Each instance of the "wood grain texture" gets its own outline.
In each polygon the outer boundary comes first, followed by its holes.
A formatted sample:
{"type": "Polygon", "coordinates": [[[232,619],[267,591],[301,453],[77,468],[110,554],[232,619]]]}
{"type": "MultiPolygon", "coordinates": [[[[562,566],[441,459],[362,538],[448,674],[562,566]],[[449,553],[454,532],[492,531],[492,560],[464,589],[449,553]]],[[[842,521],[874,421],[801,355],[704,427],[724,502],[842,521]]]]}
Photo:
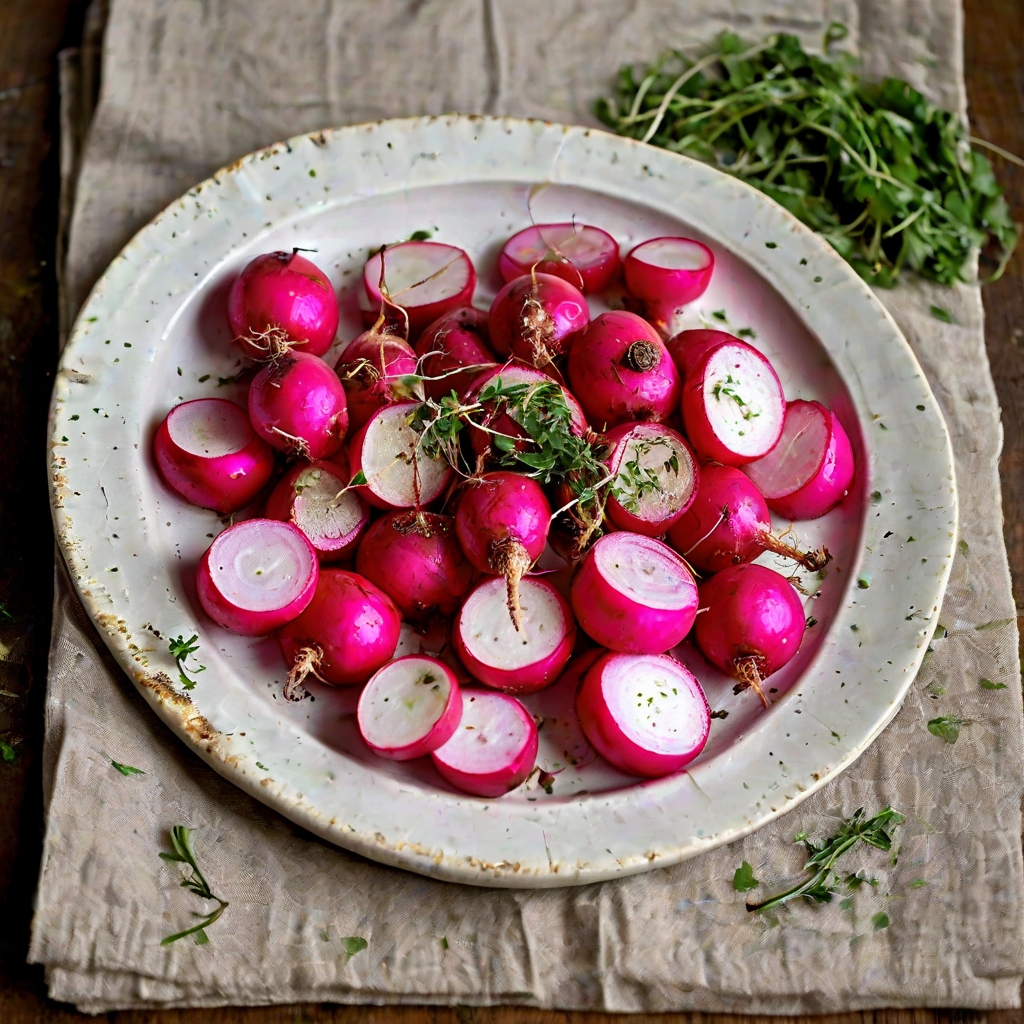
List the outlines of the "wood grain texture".
{"type": "MultiPolygon", "coordinates": [[[[90,1018],[46,999],[41,970],[24,966],[32,892],[38,868],[41,822],[38,758],[42,733],[42,694],[49,621],[50,570],[25,552],[49,551],[52,543],[42,461],[46,407],[57,347],[56,295],[53,264],[59,179],[56,155],[56,55],[61,46],[73,45],[80,34],[85,0],[0,0],[0,410],[0,603],[13,618],[0,617],[0,663],[0,735],[18,754],[13,762],[0,761],[0,896],[7,914],[0,946],[0,1024],[66,1024],[99,1019],[114,1024],[533,1024],[609,1024],[620,1020],[648,1024],[916,1024],[1024,1024],[1021,1012],[888,1011],[803,1018],[689,1014],[623,1016],[541,1011],[523,1007],[467,1008],[295,1006],[174,1011],[121,1011],[90,1018]]],[[[1001,281],[985,288],[986,342],[1003,414],[1005,441],[1001,467],[1007,543],[1018,611],[1024,612],[1024,482],[1024,256],[1018,255],[1001,281]]],[[[1024,155],[1024,0],[966,0],[966,76],[974,134],[1024,155]]],[[[1018,221],[1024,221],[1024,169],[996,159],[996,169],[1018,221]]]]}

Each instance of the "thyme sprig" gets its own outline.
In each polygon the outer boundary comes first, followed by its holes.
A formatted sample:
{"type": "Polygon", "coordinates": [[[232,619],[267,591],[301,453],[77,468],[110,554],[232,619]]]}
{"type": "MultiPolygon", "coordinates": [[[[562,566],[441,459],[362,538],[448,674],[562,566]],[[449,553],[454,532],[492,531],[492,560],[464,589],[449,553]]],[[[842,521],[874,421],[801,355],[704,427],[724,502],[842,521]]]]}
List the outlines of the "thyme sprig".
{"type": "Polygon", "coordinates": [[[160,945],[168,945],[189,935],[194,935],[196,945],[203,945],[209,942],[205,929],[214,923],[229,905],[227,901],[222,900],[213,893],[197,863],[191,845],[191,829],[181,825],[170,828],[170,837],[172,852],[161,851],[159,857],[166,861],[186,864],[191,873],[182,878],[180,885],[204,900],[215,901],[218,907],[206,916],[193,911],[193,916],[202,919],[192,927],[164,937],[160,945]]]}
{"type": "Polygon", "coordinates": [[[168,649],[170,654],[174,657],[179,674],[179,678],[185,690],[192,690],[196,684],[194,679],[190,678],[188,672],[196,674],[206,669],[205,665],[200,664],[196,667],[186,669],[184,662],[199,649],[198,634],[194,634],[186,641],[181,634],[169,642],[168,649]]]}

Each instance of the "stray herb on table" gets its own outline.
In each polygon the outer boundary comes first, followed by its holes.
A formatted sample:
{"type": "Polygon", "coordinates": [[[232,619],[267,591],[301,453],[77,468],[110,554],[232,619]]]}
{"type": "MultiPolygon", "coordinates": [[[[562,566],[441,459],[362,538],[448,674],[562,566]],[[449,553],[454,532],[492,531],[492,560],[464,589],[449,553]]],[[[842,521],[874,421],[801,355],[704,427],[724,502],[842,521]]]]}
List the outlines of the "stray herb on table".
{"type": "Polygon", "coordinates": [[[171,827],[170,834],[172,852],[161,852],[159,855],[163,860],[185,864],[191,872],[181,880],[181,885],[204,900],[214,901],[219,905],[216,909],[205,915],[193,911],[193,917],[201,918],[199,922],[191,927],[167,936],[162,940],[161,945],[168,945],[188,935],[194,935],[196,945],[204,945],[209,941],[205,930],[218,919],[229,904],[213,894],[208,883],[197,864],[190,840],[192,830],[184,826],[171,827]]]}

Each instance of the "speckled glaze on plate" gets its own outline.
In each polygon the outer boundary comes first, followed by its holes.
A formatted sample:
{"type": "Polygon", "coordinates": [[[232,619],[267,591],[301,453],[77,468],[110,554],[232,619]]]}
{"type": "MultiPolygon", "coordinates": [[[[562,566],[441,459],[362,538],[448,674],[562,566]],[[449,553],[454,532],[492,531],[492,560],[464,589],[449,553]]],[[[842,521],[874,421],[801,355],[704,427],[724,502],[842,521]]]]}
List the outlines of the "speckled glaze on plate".
{"type": "Polygon", "coordinates": [[[55,384],[50,421],[51,502],[59,541],[84,605],[116,658],[166,724],[223,776],[312,832],[372,859],[443,879],[488,886],[545,887],[587,883],[666,866],[742,836],[789,809],[855,760],[894,716],[923,658],[951,566],[957,517],[950,439],[920,367],[888,313],[859,278],[827,245],[776,204],[734,179],[682,157],[597,131],[525,121],[454,116],[390,121],[298,137],[244,158],[187,193],[141,231],[107,269],[78,318],[55,384]],[[241,398],[240,385],[220,381],[239,370],[223,306],[232,276],[258,252],[308,247],[339,289],[343,311],[338,346],[360,331],[356,287],[367,250],[423,230],[469,251],[481,275],[475,303],[485,306],[501,284],[495,264],[503,239],[531,222],[538,222],[580,220],[605,227],[627,248],[654,235],[686,234],[709,243],[718,257],[714,282],[688,315],[689,321],[751,331],[780,374],[788,398],[822,399],[841,415],[860,466],[854,488],[839,509],[794,531],[802,545],[826,543],[837,557],[823,580],[803,574],[808,616],[816,619],[795,661],[771,679],[776,703],[767,712],[686,646],[676,651],[701,677],[716,717],[708,747],[686,771],[652,783],[631,779],[596,759],[571,722],[571,696],[552,688],[526,701],[544,720],[540,764],[556,776],[550,794],[534,780],[498,801],[470,798],[452,791],[426,761],[400,764],[375,758],[357,736],[352,692],[314,688],[315,701],[289,705],[279,697],[284,668],[275,643],[232,636],[206,620],[194,597],[194,565],[223,524],[217,515],[188,506],[160,482],[149,450],[154,429],[175,403],[204,395],[241,398]],[[167,649],[167,637],[199,633],[201,672],[186,692],[167,649]]]}

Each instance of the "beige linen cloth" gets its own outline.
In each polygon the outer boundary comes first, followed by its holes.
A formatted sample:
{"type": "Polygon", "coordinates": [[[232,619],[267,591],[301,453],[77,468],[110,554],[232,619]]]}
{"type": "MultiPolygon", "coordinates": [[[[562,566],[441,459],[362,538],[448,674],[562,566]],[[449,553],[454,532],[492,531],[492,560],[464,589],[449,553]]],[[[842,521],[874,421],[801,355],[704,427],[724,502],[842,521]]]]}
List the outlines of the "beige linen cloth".
{"type": "MultiPolygon", "coordinates": [[[[930,379],[954,439],[962,512],[960,544],[941,620],[946,628],[892,725],[852,768],[784,818],[740,842],[669,869],[582,888],[540,891],[486,890],[441,883],[362,860],[316,840],[218,777],[159,722],[107,654],[58,567],[46,728],[45,794],[48,822],[30,959],[46,965],[51,996],[95,1013],[113,1008],[314,1001],[489,1004],[639,1011],[688,1010],[805,1014],[887,1006],[1017,1007],[1024,962],[1024,877],[1021,858],[1022,714],[1015,614],[1002,535],[997,465],[1002,431],[983,341],[979,289],[942,290],[911,281],[884,295],[930,379]],[[895,857],[862,846],[840,865],[878,880],[822,907],[800,902],[772,917],[747,913],[732,874],[745,859],[769,892],[800,875],[802,848],[792,844],[798,829],[825,836],[860,806],[870,814],[889,804],[906,814],[895,857]],[[159,943],[205,905],[179,886],[180,869],[158,859],[171,825],[191,825],[200,865],[229,908],[209,932],[209,945],[159,943]],[[942,714],[966,720],[955,745],[927,732],[926,722],[942,714]],[[928,313],[932,303],[951,308],[958,325],[944,325],[928,313]],[[124,778],[110,759],[142,768],[145,774],[124,778]],[[366,948],[349,956],[352,936],[366,939],[366,948]]],[[[749,38],[786,29],[815,44],[831,19],[846,21],[870,72],[908,77],[945,106],[964,111],[961,59],[962,14],[955,0],[265,0],[113,0],[103,54],[102,93],[81,164],[64,281],[71,309],[134,231],[193,183],[251,149],[308,129],[415,113],[482,112],[594,123],[588,106],[620,64],[735,28],[749,38]]]]}

